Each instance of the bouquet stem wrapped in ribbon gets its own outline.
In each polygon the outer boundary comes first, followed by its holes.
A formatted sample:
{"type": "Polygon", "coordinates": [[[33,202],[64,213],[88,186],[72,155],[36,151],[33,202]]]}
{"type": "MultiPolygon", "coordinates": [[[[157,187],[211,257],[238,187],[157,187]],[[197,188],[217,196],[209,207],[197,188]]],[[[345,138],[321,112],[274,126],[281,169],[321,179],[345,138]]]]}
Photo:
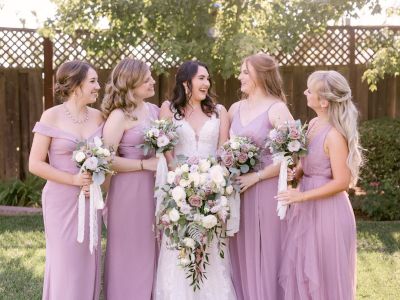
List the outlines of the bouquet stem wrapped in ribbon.
{"type": "Polygon", "coordinates": [[[153,121],[151,126],[145,131],[144,138],[144,143],[139,146],[144,150],[144,155],[147,155],[151,150],[155,150],[157,158],[159,158],[157,167],[155,184],[156,188],[155,196],[156,200],[156,216],[163,198],[163,194],[160,189],[167,181],[168,165],[164,153],[172,150],[179,141],[177,132],[176,130],[178,126],[174,124],[171,120],[162,119],[153,121]]]}
{"type": "MultiPolygon", "coordinates": [[[[91,144],[87,141],[78,143],[77,150],[73,152],[73,161],[75,161],[81,172],[89,172],[92,176],[93,181],[90,185],[89,194],[89,246],[90,254],[98,246],[98,232],[97,211],[103,209],[104,207],[102,192],[100,185],[104,182],[106,174],[112,174],[110,158],[112,154],[112,150],[103,147],[103,143],[101,139],[96,136],[91,144]]],[[[84,192],[81,189],[78,199],[78,229],[77,240],[80,244],[84,241],[85,233],[85,221],[86,199],[84,192]]]]}
{"type": "MultiPolygon", "coordinates": [[[[276,129],[272,129],[266,142],[266,147],[268,147],[273,156],[274,165],[280,163],[280,169],[278,185],[278,193],[287,190],[288,186],[287,174],[288,168],[296,165],[300,157],[301,157],[307,154],[306,132],[307,124],[302,125],[300,120],[288,121],[280,125],[276,129]]],[[[287,206],[283,205],[278,201],[277,208],[277,214],[282,221],[286,216],[287,206]]]]}

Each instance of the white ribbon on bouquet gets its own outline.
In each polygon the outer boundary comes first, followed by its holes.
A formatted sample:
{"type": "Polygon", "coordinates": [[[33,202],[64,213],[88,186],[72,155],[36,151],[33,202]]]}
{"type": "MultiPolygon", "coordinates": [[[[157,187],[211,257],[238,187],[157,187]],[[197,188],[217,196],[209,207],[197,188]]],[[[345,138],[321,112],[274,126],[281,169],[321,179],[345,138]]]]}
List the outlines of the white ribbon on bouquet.
{"type": "Polygon", "coordinates": [[[240,192],[234,190],[230,196],[229,198],[230,206],[230,216],[227,222],[226,226],[227,234],[228,236],[232,236],[239,231],[240,223],[240,192]]]}
{"type": "Polygon", "coordinates": [[[157,153],[156,156],[157,156],[159,160],[158,161],[156,174],[155,183],[155,187],[158,189],[155,191],[156,205],[155,214],[157,217],[162,202],[164,198],[164,191],[161,189],[167,182],[168,167],[166,159],[164,154],[162,153],[157,153]]]}
{"type": "MultiPolygon", "coordinates": [[[[273,163],[276,164],[280,163],[280,168],[278,184],[278,193],[285,191],[288,189],[287,181],[287,177],[288,165],[293,161],[291,157],[289,156],[285,156],[283,152],[272,155],[274,156],[273,157],[273,163]]],[[[277,214],[282,221],[285,218],[287,210],[287,205],[283,205],[280,201],[278,201],[277,206],[277,214]]]]}
{"type": "MultiPolygon", "coordinates": [[[[92,255],[94,249],[98,246],[98,233],[97,210],[103,209],[104,205],[102,193],[100,186],[101,183],[92,182],[90,185],[89,210],[89,250],[92,255]]],[[[78,203],[78,228],[77,240],[80,244],[84,241],[85,215],[86,197],[82,189],[79,194],[78,203]]]]}

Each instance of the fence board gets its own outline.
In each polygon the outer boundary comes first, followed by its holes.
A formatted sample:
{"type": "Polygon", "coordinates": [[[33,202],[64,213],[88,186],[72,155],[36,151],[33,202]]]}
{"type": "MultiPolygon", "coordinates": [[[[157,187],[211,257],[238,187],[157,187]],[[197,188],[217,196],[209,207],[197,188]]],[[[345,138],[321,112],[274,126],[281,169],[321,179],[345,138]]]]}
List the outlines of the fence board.
{"type": "Polygon", "coordinates": [[[4,180],[6,177],[6,168],[5,161],[7,149],[6,136],[6,132],[5,132],[7,125],[6,109],[5,102],[6,95],[5,94],[5,72],[2,70],[0,70],[0,180],[4,180]]]}

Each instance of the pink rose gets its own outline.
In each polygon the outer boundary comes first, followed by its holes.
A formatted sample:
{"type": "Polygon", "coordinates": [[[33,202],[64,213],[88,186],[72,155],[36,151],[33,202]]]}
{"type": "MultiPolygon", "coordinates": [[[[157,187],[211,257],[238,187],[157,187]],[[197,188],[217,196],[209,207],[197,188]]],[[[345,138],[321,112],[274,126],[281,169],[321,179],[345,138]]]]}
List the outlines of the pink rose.
{"type": "Polygon", "coordinates": [[[289,132],[289,138],[292,139],[299,139],[300,137],[300,132],[296,129],[298,128],[291,128],[289,132]]]}
{"type": "Polygon", "coordinates": [[[239,163],[243,164],[244,163],[247,161],[248,157],[248,155],[246,153],[242,152],[238,155],[238,159],[239,163]]]}
{"type": "Polygon", "coordinates": [[[189,165],[198,164],[199,164],[199,158],[195,156],[188,158],[187,162],[189,165]]]}
{"type": "Polygon", "coordinates": [[[232,166],[234,162],[234,158],[232,153],[230,152],[225,153],[222,157],[221,156],[223,164],[227,167],[228,167],[228,168],[232,166]]]}
{"type": "Polygon", "coordinates": [[[192,205],[194,207],[201,207],[202,203],[202,200],[200,196],[196,195],[191,195],[193,196],[190,196],[188,200],[191,206],[192,205]]]}
{"type": "Polygon", "coordinates": [[[279,133],[276,137],[276,139],[275,139],[277,143],[281,144],[285,143],[286,139],[287,138],[283,135],[285,134],[279,133]]]}
{"type": "Polygon", "coordinates": [[[250,149],[248,144],[244,144],[241,146],[241,150],[244,152],[248,152],[250,149]]]}

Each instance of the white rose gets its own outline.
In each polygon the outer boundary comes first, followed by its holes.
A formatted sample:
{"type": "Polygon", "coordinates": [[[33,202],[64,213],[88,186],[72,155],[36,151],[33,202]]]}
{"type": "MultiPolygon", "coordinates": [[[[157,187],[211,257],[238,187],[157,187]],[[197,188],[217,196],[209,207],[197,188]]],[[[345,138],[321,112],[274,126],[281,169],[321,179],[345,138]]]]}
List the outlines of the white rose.
{"type": "Polygon", "coordinates": [[[180,167],[177,167],[174,172],[176,172],[174,173],[178,176],[182,175],[182,171],[180,167]]]}
{"type": "Polygon", "coordinates": [[[190,181],[185,179],[181,179],[179,182],[179,186],[183,187],[183,188],[188,186],[190,183],[190,181]]]}
{"type": "Polygon", "coordinates": [[[164,136],[159,137],[157,140],[157,146],[159,147],[163,147],[169,144],[170,141],[168,137],[164,135],[164,136]]]}
{"type": "Polygon", "coordinates": [[[97,136],[95,136],[93,140],[94,140],[94,143],[96,147],[101,147],[103,144],[101,138],[97,136]]]}
{"type": "Polygon", "coordinates": [[[223,206],[227,206],[228,202],[227,198],[225,196],[221,196],[220,201],[220,205],[223,206]]]}
{"type": "Polygon", "coordinates": [[[254,154],[253,152],[248,152],[248,157],[251,158],[255,155],[254,154]]]}
{"type": "Polygon", "coordinates": [[[199,163],[199,167],[201,172],[207,172],[209,170],[210,166],[211,166],[209,161],[205,159],[202,159],[199,163]]]}
{"type": "Polygon", "coordinates": [[[193,221],[196,222],[200,222],[202,219],[203,218],[201,214],[195,214],[193,217],[193,221]]]}
{"type": "Polygon", "coordinates": [[[193,249],[195,246],[195,242],[192,238],[186,237],[186,239],[185,237],[183,241],[185,245],[185,246],[193,249]]]}
{"type": "Polygon", "coordinates": [[[189,264],[190,264],[191,261],[190,261],[188,257],[182,257],[184,258],[180,258],[180,264],[181,266],[185,266],[189,264]]]}
{"type": "Polygon", "coordinates": [[[192,183],[193,181],[193,183],[195,187],[199,186],[200,182],[200,177],[199,173],[189,173],[189,179],[192,183]]]}
{"type": "Polygon", "coordinates": [[[105,148],[103,150],[103,154],[105,157],[109,157],[111,154],[109,150],[105,148]]]}
{"type": "Polygon", "coordinates": [[[91,157],[87,159],[84,163],[84,167],[85,167],[89,170],[95,171],[97,169],[98,165],[98,159],[95,157],[91,157]]]}
{"type": "Polygon", "coordinates": [[[184,214],[186,215],[190,213],[191,209],[191,207],[187,204],[184,202],[183,201],[181,208],[180,206],[180,211],[184,214]]]}
{"type": "Polygon", "coordinates": [[[178,211],[174,208],[170,210],[168,214],[169,219],[173,222],[177,222],[179,220],[180,216],[178,211]]]}
{"type": "Polygon", "coordinates": [[[189,172],[189,168],[188,164],[183,164],[181,167],[182,172],[184,173],[189,172]]]}
{"type": "Polygon", "coordinates": [[[274,129],[270,131],[269,136],[269,137],[271,140],[275,140],[278,134],[277,130],[275,129],[274,129]]]}
{"type": "Polygon", "coordinates": [[[294,140],[294,141],[289,142],[288,146],[288,150],[291,152],[296,152],[300,149],[301,145],[299,141],[298,140],[294,140]]]}
{"type": "Polygon", "coordinates": [[[186,194],[184,189],[180,186],[176,186],[172,191],[172,196],[175,201],[179,204],[186,198],[186,194]]]}
{"type": "Polygon", "coordinates": [[[81,151],[80,151],[76,153],[75,156],[75,160],[79,163],[83,161],[86,157],[84,153],[81,151]]]}
{"type": "Polygon", "coordinates": [[[216,166],[211,167],[209,172],[211,177],[212,181],[218,185],[225,185],[225,179],[223,175],[223,170],[221,166],[220,165],[216,165],[216,166]]]}
{"type": "Polygon", "coordinates": [[[231,148],[234,150],[236,150],[240,148],[240,146],[238,142],[234,141],[230,143],[231,148]]]}
{"type": "Polygon", "coordinates": [[[173,184],[175,179],[175,172],[171,171],[169,171],[167,175],[167,183],[169,184],[173,184]]]}
{"type": "Polygon", "coordinates": [[[208,174],[203,174],[205,173],[201,174],[200,175],[200,185],[204,185],[207,181],[208,177],[208,174]]]}
{"type": "Polygon", "coordinates": [[[158,137],[159,137],[160,132],[159,129],[155,128],[154,127],[151,131],[153,135],[153,136],[158,137]]]}
{"type": "Polygon", "coordinates": [[[207,215],[209,216],[205,216],[202,220],[202,224],[205,228],[210,229],[217,225],[217,218],[213,215],[207,215]]]}
{"type": "Polygon", "coordinates": [[[233,190],[233,186],[232,185],[228,185],[230,186],[226,187],[226,192],[228,195],[232,194],[233,190]]]}

